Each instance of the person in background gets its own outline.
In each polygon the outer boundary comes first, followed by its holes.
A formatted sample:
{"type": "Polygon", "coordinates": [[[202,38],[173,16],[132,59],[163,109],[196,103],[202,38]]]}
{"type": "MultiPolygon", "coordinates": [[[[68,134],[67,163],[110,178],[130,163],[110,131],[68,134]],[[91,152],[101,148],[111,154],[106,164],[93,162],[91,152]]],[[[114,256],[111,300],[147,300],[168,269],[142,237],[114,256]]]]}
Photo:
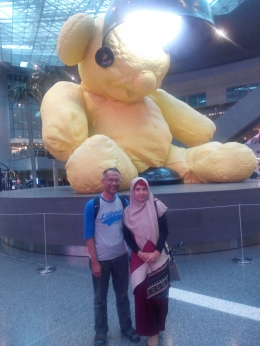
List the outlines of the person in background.
{"type": "Polygon", "coordinates": [[[23,189],[24,188],[23,185],[22,185],[20,180],[17,180],[15,185],[15,189],[23,189]]]}
{"type": "MultiPolygon", "coordinates": [[[[103,172],[102,184],[104,189],[102,193],[98,196],[100,204],[98,213],[95,218],[95,208],[94,199],[90,200],[86,205],[84,215],[84,237],[86,241],[90,257],[90,265],[92,272],[92,276],[94,292],[94,302],[95,330],[96,334],[94,340],[94,346],[103,346],[107,344],[108,321],[107,320],[107,298],[110,276],[112,277],[113,286],[116,296],[116,304],[121,332],[132,342],[138,342],[140,339],[132,325],[130,309],[130,304],[128,296],[129,276],[129,269],[128,250],[123,235],[123,225],[122,221],[123,213],[123,206],[121,201],[116,193],[119,189],[121,181],[121,175],[117,168],[109,168],[103,172]]],[[[125,201],[127,205],[129,201],[125,201]]]]}
{"type": "Polygon", "coordinates": [[[126,207],[123,220],[124,224],[123,230],[125,239],[128,245],[132,250],[132,255],[130,263],[131,284],[135,299],[135,307],[136,329],[137,333],[141,336],[148,336],[148,346],[158,346],[158,334],[165,329],[165,324],[168,311],[168,296],[169,290],[168,265],[168,257],[164,249],[165,242],[168,235],[168,227],[165,212],[168,208],[160,201],[155,201],[153,196],[149,188],[148,182],[142,178],[136,178],[131,182],[130,189],[130,205],[126,207]]]}

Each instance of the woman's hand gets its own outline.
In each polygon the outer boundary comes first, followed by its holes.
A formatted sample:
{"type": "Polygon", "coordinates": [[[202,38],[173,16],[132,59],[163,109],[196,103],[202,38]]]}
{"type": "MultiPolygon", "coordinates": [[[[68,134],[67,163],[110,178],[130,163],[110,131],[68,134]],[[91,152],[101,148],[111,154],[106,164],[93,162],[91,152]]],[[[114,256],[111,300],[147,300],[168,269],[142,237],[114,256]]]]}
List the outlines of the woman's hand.
{"type": "Polygon", "coordinates": [[[152,263],[157,261],[160,255],[160,252],[157,250],[155,250],[155,251],[151,253],[147,253],[148,257],[147,261],[145,262],[149,263],[152,263]]]}
{"type": "Polygon", "coordinates": [[[148,254],[143,252],[139,250],[137,254],[139,258],[140,258],[144,261],[142,262],[147,262],[148,258],[148,254]]]}

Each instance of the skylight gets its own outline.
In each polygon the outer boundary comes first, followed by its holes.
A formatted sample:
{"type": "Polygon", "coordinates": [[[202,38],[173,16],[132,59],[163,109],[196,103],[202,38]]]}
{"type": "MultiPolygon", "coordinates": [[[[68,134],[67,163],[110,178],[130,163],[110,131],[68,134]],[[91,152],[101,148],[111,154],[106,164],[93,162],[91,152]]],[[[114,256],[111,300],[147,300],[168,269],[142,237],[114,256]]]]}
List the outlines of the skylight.
{"type": "Polygon", "coordinates": [[[7,22],[11,22],[13,17],[13,3],[11,2],[1,2],[0,5],[0,22],[7,23],[7,22]]]}

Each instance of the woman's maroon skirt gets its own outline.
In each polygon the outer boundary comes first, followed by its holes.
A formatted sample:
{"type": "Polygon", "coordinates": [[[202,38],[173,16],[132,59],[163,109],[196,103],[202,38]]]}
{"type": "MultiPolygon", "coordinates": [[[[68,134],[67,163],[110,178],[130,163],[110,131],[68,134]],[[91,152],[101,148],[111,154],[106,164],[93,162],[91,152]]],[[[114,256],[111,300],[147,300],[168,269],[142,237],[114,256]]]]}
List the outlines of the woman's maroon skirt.
{"type": "Polygon", "coordinates": [[[157,334],[161,331],[165,330],[165,323],[168,312],[168,298],[154,298],[147,299],[147,279],[136,287],[134,292],[135,298],[135,308],[136,330],[138,335],[143,336],[152,336],[157,334]]]}

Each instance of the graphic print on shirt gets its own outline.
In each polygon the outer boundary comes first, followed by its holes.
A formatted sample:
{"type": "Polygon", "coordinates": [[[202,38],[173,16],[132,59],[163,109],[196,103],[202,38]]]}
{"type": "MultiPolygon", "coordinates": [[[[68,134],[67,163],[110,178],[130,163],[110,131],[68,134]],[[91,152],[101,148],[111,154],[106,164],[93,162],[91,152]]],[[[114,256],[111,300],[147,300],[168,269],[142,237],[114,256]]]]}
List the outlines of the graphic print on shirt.
{"type": "Polygon", "coordinates": [[[103,213],[100,218],[100,222],[109,226],[110,226],[117,223],[122,220],[122,218],[123,210],[121,209],[113,212],[103,213]]]}

